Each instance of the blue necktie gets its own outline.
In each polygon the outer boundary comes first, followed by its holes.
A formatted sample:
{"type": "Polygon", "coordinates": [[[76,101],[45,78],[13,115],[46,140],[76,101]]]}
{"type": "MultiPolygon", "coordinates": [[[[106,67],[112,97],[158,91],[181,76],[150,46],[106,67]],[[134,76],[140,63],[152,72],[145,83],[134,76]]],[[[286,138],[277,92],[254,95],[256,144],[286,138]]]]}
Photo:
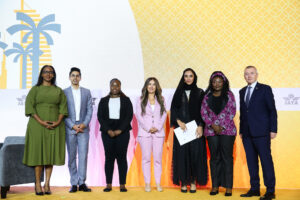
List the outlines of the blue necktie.
{"type": "Polygon", "coordinates": [[[247,90],[246,99],[246,105],[248,108],[250,99],[251,86],[248,86],[247,90]]]}

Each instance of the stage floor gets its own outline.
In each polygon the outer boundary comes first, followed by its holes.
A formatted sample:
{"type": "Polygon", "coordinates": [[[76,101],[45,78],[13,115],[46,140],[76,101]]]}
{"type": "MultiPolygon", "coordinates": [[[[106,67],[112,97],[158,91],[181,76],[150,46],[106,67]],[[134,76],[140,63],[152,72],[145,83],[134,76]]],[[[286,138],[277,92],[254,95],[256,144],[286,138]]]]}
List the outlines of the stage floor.
{"type": "MultiPolygon", "coordinates": [[[[69,187],[51,187],[53,195],[35,196],[33,187],[29,187],[13,186],[10,190],[7,195],[7,199],[16,200],[32,200],[36,199],[55,200],[85,200],[89,199],[106,200],[200,200],[198,199],[207,200],[220,200],[229,199],[234,200],[241,199],[248,200],[255,199],[259,199],[258,197],[246,198],[241,198],[239,194],[247,192],[247,189],[233,189],[233,197],[224,197],[224,190],[220,190],[219,194],[215,196],[210,196],[209,193],[210,189],[202,189],[193,194],[188,193],[184,194],[180,192],[179,188],[164,188],[164,192],[157,192],[153,187],[151,192],[144,192],[144,187],[128,187],[128,193],[120,193],[118,187],[114,187],[112,192],[106,193],[103,192],[103,187],[92,187],[92,193],[77,192],[72,194],[68,192],[69,187]]],[[[300,190],[276,189],[276,200],[300,200],[300,190]]],[[[262,190],[262,194],[266,191],[262,190]]]]}

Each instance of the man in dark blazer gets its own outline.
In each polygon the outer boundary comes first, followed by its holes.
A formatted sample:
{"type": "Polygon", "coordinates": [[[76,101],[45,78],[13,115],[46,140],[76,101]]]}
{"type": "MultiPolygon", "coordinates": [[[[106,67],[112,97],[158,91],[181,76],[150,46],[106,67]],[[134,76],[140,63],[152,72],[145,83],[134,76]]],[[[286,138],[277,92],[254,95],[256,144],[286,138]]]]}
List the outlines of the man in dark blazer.
{"type": "Polygon", "coordinates": [[[257,70],[254,66],[247,66],[244,72],[244,77],[248,85],[239,91],[240,95],[240,135],[242,139],[246,155],[250,179],[251,188],[247,193],[240,195],[243,197],[260,196],[260,182],[259,173],[258,156],[260,159],[263,172],[264,183],[267,189],[266,193],[259,200],[269,200],[275,198],[275,175],[273,162],[271,152],[271,139],[275,138],[277,134],[277,113],[274,98],[271,87],[267,85],[258,83],[257,80],[258,75],[257,70]]]}

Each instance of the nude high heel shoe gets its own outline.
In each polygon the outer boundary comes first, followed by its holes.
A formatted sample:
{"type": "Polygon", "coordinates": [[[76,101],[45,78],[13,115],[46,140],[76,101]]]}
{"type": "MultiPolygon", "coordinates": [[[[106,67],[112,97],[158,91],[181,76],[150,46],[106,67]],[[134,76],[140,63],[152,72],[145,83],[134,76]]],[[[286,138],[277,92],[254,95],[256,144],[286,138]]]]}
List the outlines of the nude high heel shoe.
{"type": "Polygon", "coordinates": [[[162,192],[163,190],[163,189],[159,183],[156,183],[156,187],[158,192],[162,192]]]}
{"type": "Polygon", "coordinates": [[[145,187],[145,192],[150,192],[151,191],[151,187],[149,183],[148,185],[146,182],[145,187]]]}

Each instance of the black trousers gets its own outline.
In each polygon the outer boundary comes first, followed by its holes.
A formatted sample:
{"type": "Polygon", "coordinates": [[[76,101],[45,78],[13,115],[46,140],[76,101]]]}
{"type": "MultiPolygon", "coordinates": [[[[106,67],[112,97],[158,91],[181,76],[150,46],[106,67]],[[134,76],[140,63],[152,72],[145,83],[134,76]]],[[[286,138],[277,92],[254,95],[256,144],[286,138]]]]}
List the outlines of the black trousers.
{"type": "Polygon", "coordinates": [[[212,187],[217,187],[221,186],[227,188],[232,188],[233,186],[233,147],[235,139],[235,136],[219,135],[217,136],[208,136],[207,138],[210,151],[211,158],[210,161],[211,175],[212,183],[212,187]]]}
{"type": "Polygon", "coordinates": [[[114,169],[114,165],[115,159],[117,159],[119,174],[119,181],[120,185],[126,184],[126,178],[128,166],[127,163],[127,152],[130,136],[129,132],[124,132],[117,136],[112,138],[106,133],[102,133],[102,139],[104,147],[105,153],[105,167],[106,181],[107,185],[112,183],[112,178],[114,169]]]}

